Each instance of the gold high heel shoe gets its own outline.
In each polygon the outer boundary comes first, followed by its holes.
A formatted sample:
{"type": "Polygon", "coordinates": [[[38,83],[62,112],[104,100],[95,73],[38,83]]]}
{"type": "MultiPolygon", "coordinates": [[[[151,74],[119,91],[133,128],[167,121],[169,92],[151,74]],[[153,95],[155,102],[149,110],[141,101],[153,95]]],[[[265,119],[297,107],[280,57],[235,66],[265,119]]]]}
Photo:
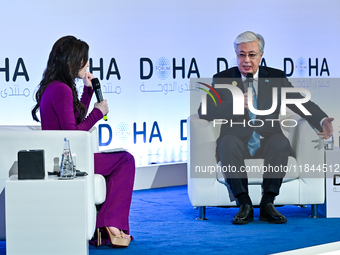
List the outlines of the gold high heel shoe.
{"type": "Polygon", "coordinates": [[[111,244],[112,246],[117,247],[128,247],[130,243],[131,239],[132,238],[126,239],[128,238],[123,238],[121,234],[117,235],[112,234],[108,227],[105,227],[106,230],[110,238],[111,244]]]}
{"type": "Polygon", "coordinates": [[[102,245],[102,240],[101,233],[99,228],[96,229],[97,241],[97,245],[98,247],[102,245]]]}

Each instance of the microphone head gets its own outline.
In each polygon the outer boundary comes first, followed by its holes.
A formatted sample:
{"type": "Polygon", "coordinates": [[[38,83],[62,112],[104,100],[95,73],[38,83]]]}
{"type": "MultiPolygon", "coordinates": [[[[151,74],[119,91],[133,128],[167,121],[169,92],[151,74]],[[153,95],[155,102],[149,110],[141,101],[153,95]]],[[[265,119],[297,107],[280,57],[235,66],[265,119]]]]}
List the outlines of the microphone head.
{"type": "Polygon", "coordinates": [[[99,102],[103,101],[103,99],[100,83],[98,79],[99,78],[94,78],[91,80],[93,91],[94,89],[95,94],[97,98],[98,103],[99,102]]]}
{"type": "Polygon", "coordinates": [[[253,73],[247,73],[247,80],[246,78],[247,87],[252,87],[253,85],[253,73]]]}
{"type": "Polygon", "coordinates": [[[91,81],[93,89],[95,90],[100,89],[100,83],[98,79],[99,78],[93,78],[91,81]]]}

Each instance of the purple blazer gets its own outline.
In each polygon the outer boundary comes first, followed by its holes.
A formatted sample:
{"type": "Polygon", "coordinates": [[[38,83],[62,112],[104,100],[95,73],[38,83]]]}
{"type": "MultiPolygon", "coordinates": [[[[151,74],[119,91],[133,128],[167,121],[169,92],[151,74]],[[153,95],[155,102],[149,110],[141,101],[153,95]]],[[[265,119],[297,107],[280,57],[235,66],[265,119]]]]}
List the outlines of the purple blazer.
{"type": "MultiPolygon", "coordinates": [[[[41,122],[42,130],[78,130],[89,131],[97,121],[104,117],[102,113],[98,108],[94,108],[89,115],[85,118],[79,123],[76,123],[76,120],[74,114],[73,97],[71,88],[67,85],[59,81],[54,81],[48,85],[43,94],[41,98],[40,106],[40,110],[41,122]]],[[[80,101],[86,106],[87,110],[89,106],[93,92],[92,88],[84,86],[83,94],[80,101]]]]}

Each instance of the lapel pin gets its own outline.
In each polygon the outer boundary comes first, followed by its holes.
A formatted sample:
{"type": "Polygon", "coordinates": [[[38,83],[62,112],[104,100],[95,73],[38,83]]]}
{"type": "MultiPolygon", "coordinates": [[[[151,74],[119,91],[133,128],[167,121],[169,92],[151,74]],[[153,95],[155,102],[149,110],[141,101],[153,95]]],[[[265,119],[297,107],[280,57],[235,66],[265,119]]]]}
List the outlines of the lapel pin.
{"type": "Polygon", "coordinates": [[[233,80],[232,85],[237,86],[237,82],[235,80],[234,82],[233,80]]]}

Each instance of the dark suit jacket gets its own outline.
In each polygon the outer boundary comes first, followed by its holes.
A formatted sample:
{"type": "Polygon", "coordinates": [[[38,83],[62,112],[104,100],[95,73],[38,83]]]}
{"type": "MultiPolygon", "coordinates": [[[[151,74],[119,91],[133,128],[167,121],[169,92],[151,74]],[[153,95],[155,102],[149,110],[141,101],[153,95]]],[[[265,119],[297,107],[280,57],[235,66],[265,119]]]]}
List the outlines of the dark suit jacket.
{"type": "MultiPolygon", "coordinates": [[[[262,110],[270,109],[272,105],[272,88],[275,87],[278,89],[278,101],[276,109],[272,114],[263,116],[257,116],[256,119],[260,119],[264,121],[263,127],[251,127],[247,124],[250,119],[248,111],[245,109],[244,115],[233,115],[233,98],[229,89],[216,89],[222,101],[222,106],[217,100],[217,107],[209,95],[207,98],[207,115],[201,115],[201,107],[199,108],[198,113],[200,118],[211,121],[214,119],[225,119],[229,121],[229,123],[222,125],[221,130],[220,137],[227,135],[235,135],[245,142],[248,142],[254,130],[265,138],[273,134],[282,133],[280,125],[282,124],[277,121],[265,121],[267,119],[278,119],[281,103],[281,87],[293,87],[286,77],[283,71],[272,68],[260,66],[259,69],[258,90],[257,97],[257,109],[262,110]],[[231,119],[234,122],[242,123],[246,120],[246,125],[236,124],[231,127],[230,123],[231,119]]],[[[304,118],[314,127],[321,131],[320,121],[327,116],[315,103],[309,101],[303,105],[312,115],[307,116],[302,113],[299,108],[294,105],[290,104],[287,105],[290,109],[304,118]]],[[[241,77],[241,75],[237,67],[234,67],[216,74],[213,77],[213,87],[217,84],[236,84],[245,93],[245,89],[241,77]]],[[[287,93],[287,98],[303,98],[303,96],[299,93],[287,93]]],[[[260,126],[260,122],[256,125],[260,126]]]]}

